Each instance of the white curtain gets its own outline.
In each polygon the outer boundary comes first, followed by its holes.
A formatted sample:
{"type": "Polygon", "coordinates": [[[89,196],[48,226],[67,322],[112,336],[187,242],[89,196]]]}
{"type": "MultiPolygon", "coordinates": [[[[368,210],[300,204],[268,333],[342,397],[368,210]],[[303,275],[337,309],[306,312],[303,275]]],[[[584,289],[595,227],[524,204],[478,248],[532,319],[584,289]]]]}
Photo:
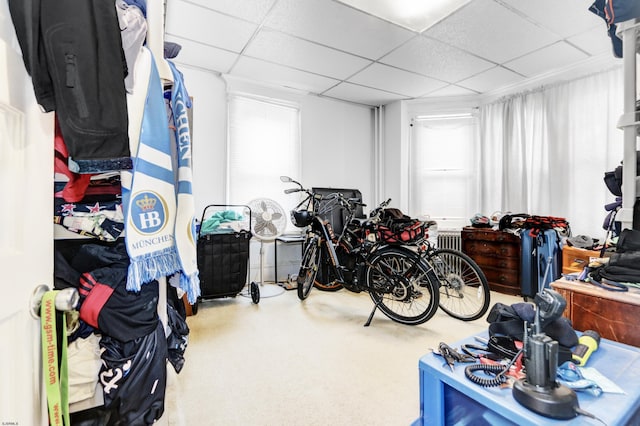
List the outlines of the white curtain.
{"type": "Polygon", "coordinates": [[[481,210],[486,213],[497,211],[564,217],[569,221],[574,235],[582,234],[603,239],[605,234],[602,226],[606,213],[604,205],[616,200],[603,183],[604,172],[613,170],[622,160],[623,132],[615,127],[623,111],[623,83],[620,68],[504,99],[480,107],[481,166],[481,210]]]}

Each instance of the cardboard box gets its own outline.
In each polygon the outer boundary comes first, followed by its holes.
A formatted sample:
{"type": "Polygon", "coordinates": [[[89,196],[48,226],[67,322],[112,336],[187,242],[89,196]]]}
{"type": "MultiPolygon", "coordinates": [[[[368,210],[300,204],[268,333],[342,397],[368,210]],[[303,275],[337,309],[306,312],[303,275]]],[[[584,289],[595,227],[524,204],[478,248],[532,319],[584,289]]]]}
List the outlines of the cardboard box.
{"type": "Polygon", "coordinates": [[[600,251],[589,250],[568,246],[564,246],[562,250],[562,273],[567,274],[575,272],[582,272],[583,268],[587,266],[592,260],[600,257],[600,251]]]}

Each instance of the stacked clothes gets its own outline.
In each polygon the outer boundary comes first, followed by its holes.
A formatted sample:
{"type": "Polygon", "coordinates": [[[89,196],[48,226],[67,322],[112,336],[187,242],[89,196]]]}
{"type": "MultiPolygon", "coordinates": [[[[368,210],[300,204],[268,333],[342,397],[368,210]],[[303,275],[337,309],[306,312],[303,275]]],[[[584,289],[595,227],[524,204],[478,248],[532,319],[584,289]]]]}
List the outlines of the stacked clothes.
{"type": "MultiPolygon", "coordinates": [[[[80,338],[86,338],[93,333],[100,337],[99,342],[101,363],[99,373],[95,377],[96,384],[100,382],[103,390],[104,406],[98,410],[103,418],[119,419],[124,424],[151,424],[162,415],[164,408],[164,397],[166,381],[166,361],[168,357],[167,341],[157,311],[159,296],[159,286],[157,281],[148,283],[138,292],[126,291],[126,282],[129,259],[123,239],[112,244],[83,242],[79,243],[57,244],[55,264],[55,289],[73,287],[78,289],[80,300],[77,308],[81,324],[77,332],[71,336],[70,341],[80,338]]],[[[70,365],[70,383],[74,373],[75,365],[70,365]]],[[[91,385],[82,380],[83,389],[92,389],[91,385]]]]}
{"type": "Polygon", "coordinates": [[[629,287],[633,287],[640,288],[640,230],[624,229],[620,234],[615,247],[615,252],[608,258],[608,262],[596,267],[589,272],[588,281],[614,291],[627,291],[629,287]]]}

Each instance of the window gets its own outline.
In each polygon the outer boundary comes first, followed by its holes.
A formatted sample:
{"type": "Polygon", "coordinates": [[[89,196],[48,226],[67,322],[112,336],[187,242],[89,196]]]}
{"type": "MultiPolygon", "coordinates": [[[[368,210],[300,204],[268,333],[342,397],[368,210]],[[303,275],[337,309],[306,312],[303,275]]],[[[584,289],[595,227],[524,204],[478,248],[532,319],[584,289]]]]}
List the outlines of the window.
{"type": "Polygon", "coordinates": [[[468,114],[417,117],[413,119],[410,148],[409,209],[412,216],[428,216],[437,221],[441,229],[461,228],[469,223],[469,218],[476,213],[479,205],[477,148],[478,130],[476,118],[468,114]]]}
{"type": "MultiPolygon", "coordinates": [[[[286,187],[280,180],[280,176],[287,175],[296,178],[300,173],[300,130],[299,109],[294,105],[267,99],[236,95],[232,95],[229,100],[228,125],[227,199],[229,204],[246,204],[255,198],[270,198],[278,202],[285,209],[286,215],[295,205],[298,198],[283,193],[286,187]]],[[[287,219],[287,227],[294,227],[287,219]]]]}

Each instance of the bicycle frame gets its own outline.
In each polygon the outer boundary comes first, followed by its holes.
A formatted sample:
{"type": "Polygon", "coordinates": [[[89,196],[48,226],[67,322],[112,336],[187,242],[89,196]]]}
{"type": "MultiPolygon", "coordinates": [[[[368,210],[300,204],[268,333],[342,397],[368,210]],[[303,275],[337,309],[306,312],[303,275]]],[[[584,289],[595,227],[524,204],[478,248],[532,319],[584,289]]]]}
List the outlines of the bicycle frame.
{"type": "Polygon", "coordinates": [[[316,215],[313,219],[312,225],[307,232],[310,233],[314,233],[320,237],[320,245],[325,247],[329,256],[330,263],[333,271],[340,282],[340,283],[344,283],[344,277],[332,237],[333,232],[330,223],[316,215]]]}

